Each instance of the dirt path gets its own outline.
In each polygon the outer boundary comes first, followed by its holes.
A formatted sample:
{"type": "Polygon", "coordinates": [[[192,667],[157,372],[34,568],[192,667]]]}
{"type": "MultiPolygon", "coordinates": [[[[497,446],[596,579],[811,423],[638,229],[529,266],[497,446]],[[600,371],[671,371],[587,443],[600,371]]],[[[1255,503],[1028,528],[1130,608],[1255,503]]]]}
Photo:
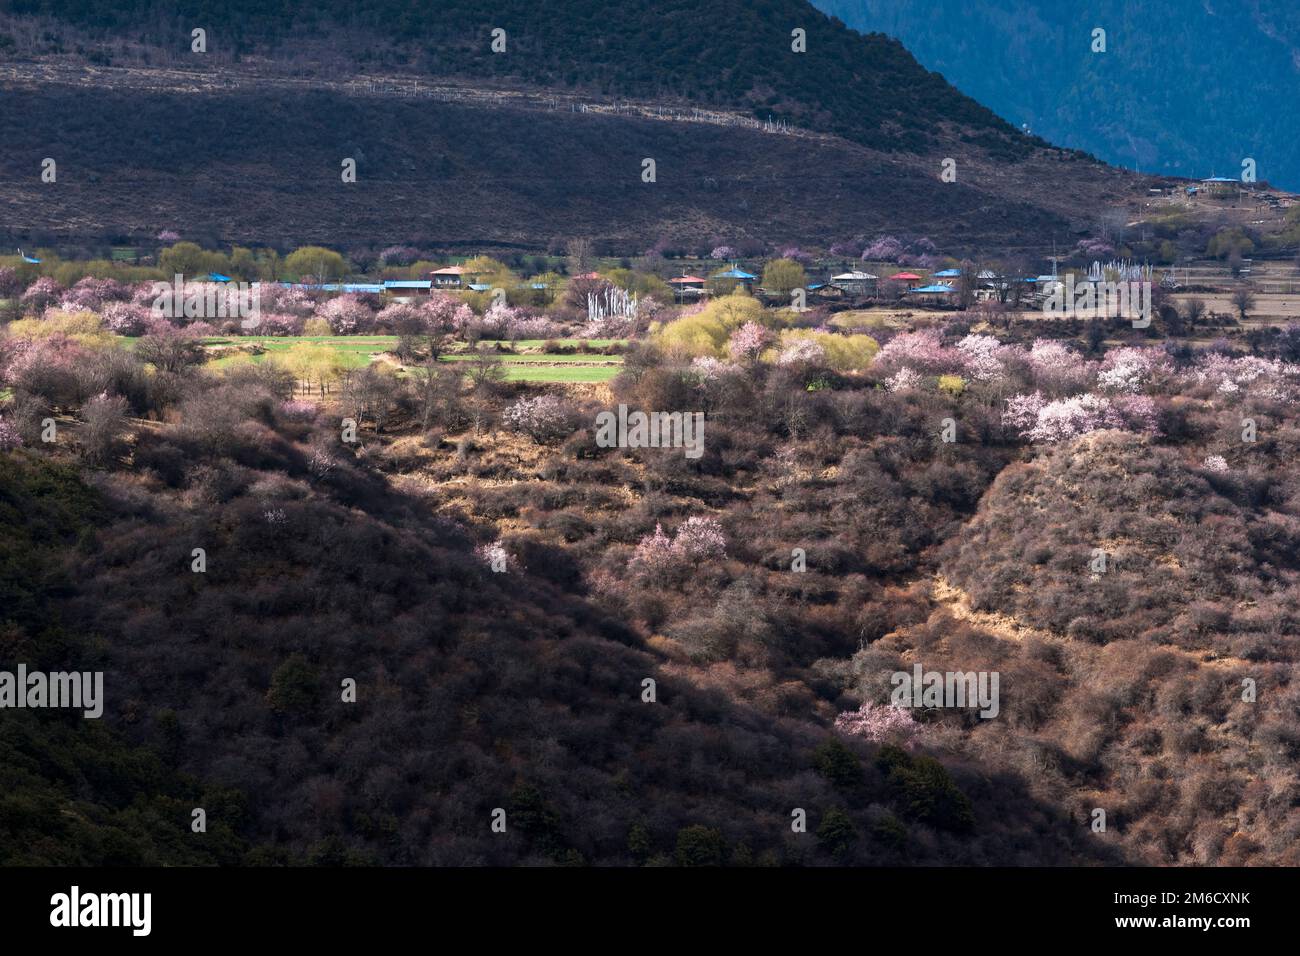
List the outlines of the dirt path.
{"type": "Polygon", "coordinates": [[[478,106],[509,107],[590,115],[622,115],[654,120],[688,122],[746,128],[822,141],[836,140],[831,135],[790,126],[776,126],[738,111],[702,108],[686,104],[659,104],[548,91],[539,92],[503,87],[463,86],[403,75],[376,76],[298,77],[226,65],[219,71],[160,67],[103,67],[48,60],[6,63],[0,67],[0,85],[12,87],[62,85],[100,89],[139,90],[193,94],[269,90],[312,92],[329,91],[345,95],[420,100],[478,106]]]}

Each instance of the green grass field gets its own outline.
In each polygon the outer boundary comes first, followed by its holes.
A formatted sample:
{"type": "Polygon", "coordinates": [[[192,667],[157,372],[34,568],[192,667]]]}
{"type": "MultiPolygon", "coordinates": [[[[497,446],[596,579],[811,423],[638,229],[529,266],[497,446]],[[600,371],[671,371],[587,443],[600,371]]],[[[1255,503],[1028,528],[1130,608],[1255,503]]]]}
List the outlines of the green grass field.
{"type": "Polygon", "coordinates": [[[548,366],[538,367],[522,365],[515,365],[507,368],[505,377],[507,381],[546,382],[603,382],[611,380],[621,371],[621,367],[616,365],[606,366],[548,366]]]}
{"type": "MultiPolygon", "coordinates": [[[[541,382],[601,382],[610,380],[619,373],[622,362],[622,356],[586,353],[556,354],[527,352],[522,354],[499,353],[499,357],[506,368],[506,380],[541,382]]],[[[265,349],[264,353],[248,357],[255,362],[263,361],[267,356],[285,352],[296,345],[304,343],[323,345],[337,351],[347,368],[362,368],[381,354],[395,347],[398,337],[389,335],[369,336],[311,336],[277,337],[272,336],[214,337],[203,340],[206,346],[232,346],[255,343],[265,349]]],[[[514,344],[515,349],[541,349],[546,343],[542,340],[524,340],[514,344]]],[[[210,364],[216,368],[222,368],[239,359],[234,354],[215,358],[210,364]]],[[[443,355],[443,361],[460,362],[473,358],[462,352],[443,355]]],[[[619,340],[588,340],[588,347],[604,348],[619,340]]],[[[577,347],[581,339],[556,340],[564,347],[577,347]]],[[[484,342],[490,349],[496,343],[484,342]]]]}

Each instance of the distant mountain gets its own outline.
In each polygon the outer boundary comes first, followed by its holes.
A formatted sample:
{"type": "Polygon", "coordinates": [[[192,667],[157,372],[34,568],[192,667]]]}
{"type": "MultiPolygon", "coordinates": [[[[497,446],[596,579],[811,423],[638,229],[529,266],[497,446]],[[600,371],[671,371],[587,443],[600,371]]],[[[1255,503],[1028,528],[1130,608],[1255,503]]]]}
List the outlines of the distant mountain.
{"type": "Polygon", "coordinates": [[[10,199],[5,238],[18,242],[129,241],[175,225],[192,237],[249,243],[414,241],[432,246],[497,245],[535,248],[558,236],[586,235],[621,255],[641,252],[657,239],[830,243],[889,232],[931,237],[946,252],[982,249],[1033,251],[1092,232],[1099,213],[1145,190],[1144,181],[1022,133],[924,68],[894,39],[856,34],[801,0],[726,0],[703,6],[678,0],[653,5],[572,0],[542,6],[515,0],[490,5],[453,0],[434,9],[407,0],[163,4],[142,0],[10,0],[0,33],[7,64],[0,76],[0,181],[10,199]],[[58,158],[58,184],[41,183],[36,174],[44,157],[58,158]],[[357,159],[357,183],[340,183],[342,159],[357,159]],[[204,28],[206,53],[191,52],[191,34],[204,28]],[[942,163],[956,160],[956,182],[940,180],[942,163]],[[641,180],[646,157],[657,162],[654,184],[641,180]],[[504,53],[492,53],[493,32],[503,30],[504,53]]]}
{"type": "Polygon", "coordinates": [[[1085,7],[1046,0],[817,0],[815,5],[860,31],[882,31],[901,40],[926,65],[1018,127],[1025,124],[1050,142],[1091,152],[1106,161],[1145,172],[1193,177],[1241,175],[1243,158],[1255,158],[1259,179],[1290,189],[1300,188],[1300,152],[1293,139],[1300,117],[1300,7],[1291,0],[1202,0],[1099,0],[1085,7]],[[1094,28],[1105,29],[1106,52],[1092,53],[1094,28]]]}

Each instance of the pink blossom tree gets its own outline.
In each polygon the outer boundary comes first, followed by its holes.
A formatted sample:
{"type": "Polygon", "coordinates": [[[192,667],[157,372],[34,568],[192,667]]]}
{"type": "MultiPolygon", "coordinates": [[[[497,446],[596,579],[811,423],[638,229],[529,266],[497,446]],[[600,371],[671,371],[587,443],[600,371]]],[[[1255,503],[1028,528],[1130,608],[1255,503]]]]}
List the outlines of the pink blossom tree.
{"type": "Polygon", "coordinates": [[[361,334],[370,330],[373,323],[373,313],[356,295],[344,294],[329,300],[317,309],[317,315],[329,322],[330,326],[334,333],[340,335],[361,334]]]}
{"type": "Polygon", "coordinates": [[[20,301],[23,307],[28,313],[36,315],[43,313],[45,309],[57,302],[64,290],[62,286],[51,277],[43,276],[34,281],[21,296],[20,301]]]}
{"type": "Polygon", "coordinates": [[[1040,411],[1047,404],[1047,400],[1040,391],[1027,394],[1017,394],[1007,399],[1002,419],[1003,424],[1023,434],[1026,433],[1036,425],[1040,411]]]}
{"type": "Polygon", "coordinates": [[[679,527],[673,542],[673,548],[695,564],[707,560],[720,560],[726,557],[726,540],[720,524],[714,519],[709,517],[691,516],[679,527]]]}
{"type": "Polygon", "coordinates": [[[379,254],[379,259],[382,265],[388,267],[409,265],[416,261],[420,255],[418,250],[410,246],[394,245],[383,249],[379,254]]]}
{"type": "Polygon", "coordinates": [[[143,307],[127,302],[112,302],[104,306],[101,316],[104,327],[113,334],[124,336],[139,336],[144,334],[148,326],[150,318],[149,312],[143,307]]]}
{"type": "Polygon", "coordinates": [[[750,321],[745,323],[733,332],[728,343],[728,351],[732,360],[739,364],[751,364],[757,361],[758,357],[771,341],[768,330],[757,322],[750,321]]]}
{"type": "Polygon", "coordinates": [[[1027,358],[1036,385],[1047,390],[1057,392],[1082,385],[1090,373],[1090,367],[1083,357],[1060,342],[1040,339],[1033,342],[1027,358]]]}
{"type": "Polygon", "coordinates": [[[902,366],[895,374],[885,381],[885,387],[888,391],[899,393],[914,390],[922,386],[923,378],[920,374],[910,367],[902,366]]]}
{"type": "Polygon", "coordinates": [[[306,290],[273,282],[259,283],[259,304],[262,311],[290,314],[303,318],[311,314],[315,308],[315,303],[306,290]]]}
{"type": "Polygon", "coordinates": [[[826,359],[825,349],[814,340],[806,338],[799,338],[784,348],[777,357],[777,364],[785,367],[815,366],[823,364],[826,359]]]}
{"type": "Polygon", "coordinates": [[[130,298],[130,289],[118,282],[110,278],[101,279],[89,276],[79,281],[61,297],[61,308],[71,311],[100,311],[106,303],[130,298]]]}
{"type": "Polygon", "coordinates": [[[520,399],[503,412],[502,419],[507,428],[525,433],[539,443],[553,442],[567,437],[574,431],[576,415],[573,407],[559,396],[547,394],[531,398],[520,399]]]}
{"type": "Polygon", "coordinates": [[[300,316],[294,314],[274,312],[276,313],[262,313],[261,318],[261,324],[254,330],[249,330],[257,334],[281,337],[294,336],[302,334],[305,320],[300,316]]]}
{"type": "Polygon", "coordinates": [[[925,727],[917,722],[908,708],[892,705],[883,705],[866,702],[856,711],[841,712],[834,723],[836,730],[847,735],[861,737],[878,744],[890,743],[912,749],[925,740],[925,727]]]}
{"type": "Polygon", "coordinates": [[[657,523],[653,534],[643,537],[636,546],[629,562],[629,568],[634,571],[655,578],[662,578],[670,574],[677,564],[680,554],[674,549],[672,540],[665,534],[661,525],[657,523]]]}
{"type": "Polygon", "coordinates": [[[973,380],[985,382],[993,382],[1001,380],[1005,374],[1003,356],[1008,350],[997,338],[987,335],[970,334],[957,343],[957,350],[964,356],[966,371],[973,380]]]}
{"type": "Polygon", "coordinates": [[[421,304],[421,311],[425,313],[430,332],[462,332],[470,327],[475,318],[473,311],[460,299],[448,293],[436,291],[431,294],[428,301],[421,304]]]}
{"type": "Polygon", "coordinates": [[[1168,365],[1166,357],[1156,350],[1121,346],[1108,352],[1097,374],[1097,385],[1108,392],[1137,393],[1145,387],[1157,371],[1167,371],[1168,365]]]}
{"type": "Polygon", "coordinates": [[[894,236],[879,236],[862,251],[861,259],[865,261],[879,261],[896,262],[906,251],[904,244],[894,236]]]}
{"type": "Polygon", "coordinates": [[[711,356],[701,356],[694,359],[690,367],[691,371],[701,383],[706,384],[715,382],[727,375],[739,372],[740,367],[730,362],[725,362],[711,356]]]}
{"type": "Polygon", "coordinates": [[[967,357],[960,350],[944,346],[940,332],[930,329],[920,331],[897,334],[877,353],[873,364],[885,369],[895,368],[906,365],[929,374],[942,374],[964,371],[967,357]]]}

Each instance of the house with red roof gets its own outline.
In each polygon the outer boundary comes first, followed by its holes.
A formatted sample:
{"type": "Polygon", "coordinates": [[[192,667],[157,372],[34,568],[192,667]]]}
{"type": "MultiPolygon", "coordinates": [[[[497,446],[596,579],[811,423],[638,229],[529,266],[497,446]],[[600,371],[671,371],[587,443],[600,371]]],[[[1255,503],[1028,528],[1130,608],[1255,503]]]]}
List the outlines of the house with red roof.
{"type": "Polygon", "coordinates": [[[669,280],[669,284],[674,289],[678,299],[701,296],[706,294],[706,279],[692,275],[683,275],[669,280]]]}

